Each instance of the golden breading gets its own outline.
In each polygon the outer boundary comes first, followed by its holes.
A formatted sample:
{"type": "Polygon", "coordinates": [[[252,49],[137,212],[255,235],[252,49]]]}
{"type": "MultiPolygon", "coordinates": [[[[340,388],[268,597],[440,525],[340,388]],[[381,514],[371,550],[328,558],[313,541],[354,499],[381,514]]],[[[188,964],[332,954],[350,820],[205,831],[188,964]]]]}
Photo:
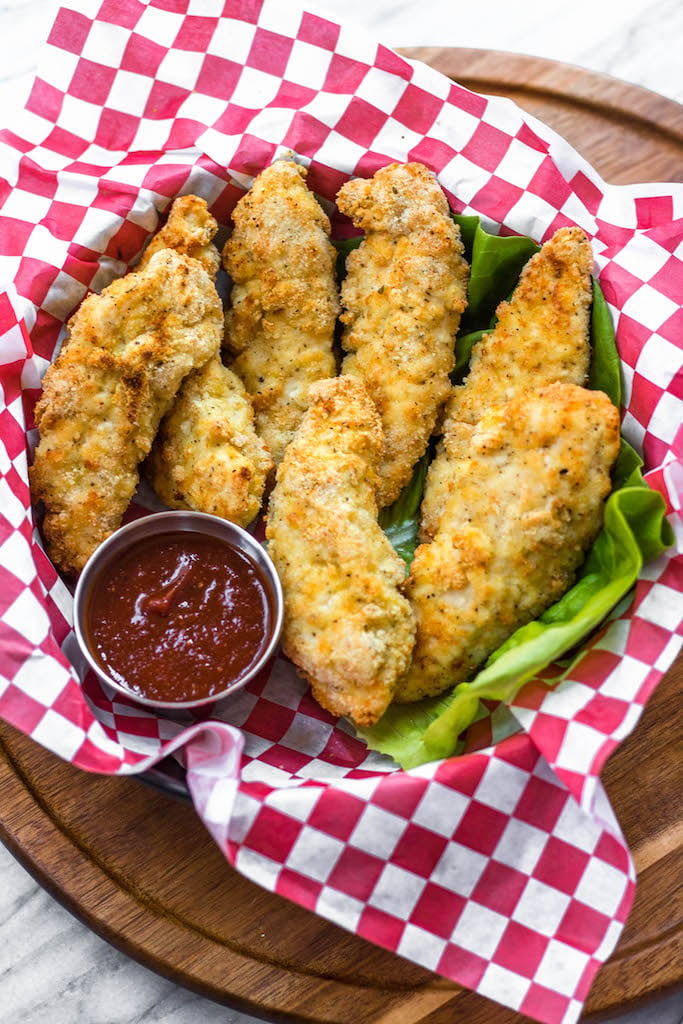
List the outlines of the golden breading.
{"type": "Polygon", "coordinates": [[[241,380],[216,357],[186,378],[169,412],[163,419],[146,468],[149,479],[159,498],[172,508],[197,510],[213,514],[245,526],[254,519],[260,508],[267,476],[272,467],[272,462],[262,442],[255,433],[253,410],[241,380]]]}
{"type": "MultiPolygon", "coordinates": [[[[148,478],[159,498],[172,508],[192,509],[217,515],[244,526],[253,520],[259,511],[272,461],[255,430],[253,408],[241,380],[216,357],[187,377],[170,410],[163,419],[145,468],[148,478]]],[[[144,267],[150,254],[166,246],[198,260],[214,278],[221,262],[218,251],[212,242],[218,227],[203,199],[189,194],[174,201],[166,226],[150,241],[139,266],[144,267]]]]}
{"type": "Polygon", "coordinates": [[[403,703],[439,693],[464,680],[517,628],[536,618],[570,587],[589,547],[602,526],[604,502],[610,490],[610,472],[619,447],[619,413],[604,394],[568,384],[555,384],[523,394],[507,403],[489,408],[475,425],[459,423],[448,443],[452,487],[432,541],[417,547],[407,587],[417,618],[417,639],[411,668],[399,682],[395,698],[403,703]]]}
{"type": "Polygon", "coordinates": [[[406,569],[378,525],[375,490],[383,440],[379,416],[362,383],[353,377],[339,377],[316,384],[311,390],[311,404],[278,469],[276,484],[270,499],[267,527],[269,550],[282,581],[285,599],[284,650],[311,685],[315,700],[335,715],[348,715],[359,725],[370,725],[378,719],[393,697],[396,680],[408,665],[414,641],[414,615],[401,591],[406,569]]]}
{"type": "MultiPolygon", "coordinates": [[[[592,253],[588,240],[580,228],[564,228],[557,231],[526,264],[510,300],[502,302],[496,311],[497,322],[493,330],[474,346],[469,373],[463,384],[455,387],[446,407],[443,430],[446,436],[457,437],[455,422],[475,423],[489,406],[505,402],[524,391],[558,382],[582,385],[587,379],[590,357],[590,313],[592,301],[592,253]]],[[[452,487],[448,455],[441,445],[430,467],[421,513],[421,535],[423,539],[432,536],[452,487]]]]}
{"type": "Polygon", "coordinates": [[[220,257],[217,249],[213,242],[218,227],[217,223],[209,211],[205,199],[194,195],[186,195],[176,199],[173,203],[166,223],[150,240],[135,270],[143,269],[147,265],[154,254],[164,248],[170,248],[181,254],[198,260],[211,277],[215,278],[220,265],[220,257]]]}
{"type": "Polygon", "coordinates": [[[143,270],[115,281],[100,293],[88,296],[68,323],[68,338],[54,364],[47,371],[35,413],[40,436],[31,473],[32,496],[45,504],[43,531],[50,557],[63,572],[79,572],[96,546],[117,528],[138,484],[138,464],[147,456],[161,418],[168,409],[184,377],[219,352],[223,322],[222,307],[213,282],[198,262],[165,249],[154,255],[143,270]]]}
{"type": "Polygon", "coordinates": [[[365,232],[365,240],[347,259],[347,275],[342,286],[343,322],[345,326],[342,342],[347,353],[341,371],[362,378],[381,415],[385,438],[385,452],[380,469],[379,506],[391,504],[410,480],[415,463],[425,452],[442,406],[452,391],[449,377],[454,365],[454,342],[461,315],[466,304],[469,269],[464,257],[459,229],[450,216],[447,201],[434,175],[420,163],[392,164],[379,170],[371,180],[355,179],[342,186],[337,198],[338,208],[365,232]]]}
{"type": "Polygon", "coordinates": [[[223,251],[223,263],[232,280],[231,307],[226,315],[226,348],[234,357],[231,366],[244,382],[254,405],[257,429],[277,466],[308,405],[308,392],[313,382],[336,374],[332,340],[339,306],[335,276],[336,252],[329,239],[330,221],[305,183],[306,170],[292,161],[278,160],[260,174],[233,211],[234,230],[223,251]]]}

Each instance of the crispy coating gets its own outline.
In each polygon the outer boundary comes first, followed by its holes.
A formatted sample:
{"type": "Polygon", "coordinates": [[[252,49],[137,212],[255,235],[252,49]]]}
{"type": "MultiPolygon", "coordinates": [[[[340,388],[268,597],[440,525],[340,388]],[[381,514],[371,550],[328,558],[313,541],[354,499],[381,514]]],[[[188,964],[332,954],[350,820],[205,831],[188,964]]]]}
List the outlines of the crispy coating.
{"type": "Polygon", "coordinates": [[[590,357],[589,333],[592,298],[592,253],[589,241],[579,227],[560,228],[526,264],[510,300],[502,302],[496,310],[497,322],[493,330],[474,347],[469,374],[463,384],[455,388],[448,406],[448,414],[452,419],[475,423],[485,407],[509,400],[521,391],[559,381],[581,385],[587,380],[590,357]]]}
{"type": "Polygon", "coordinates": [[[371,180],[355,179],[342,186],[337,198],[338,208],[365,232],[365,240],[347,259],[347,275],[342,286],[345,360],[341,372],[362,377],[381,415],[385,438],[385,451],[380,470],[379,507],[393,503],[410,479],[415,462],[424,454],[441,409],[452,390],[449,377],[454,365],[454,343],[461,315],[465,307],[469,272],[458,227],[450,216],[447,201],[433,174],[420,163],[392,164],[379,170],[371,180]]]}
{"type": "Polygon", "coordinates": [[[604,394],[568,384],[556,384],[521,394],[507,403],[489,408],[475,425],[459,423],[448,441],[452,487],[432,541],[418,546],[407,586],[417,617],[417,638],[412,664],[397,686],[396,699],[405,703],[439,693],[465,679],[517,628],[536,618],[572,585],[575,574],[602,525],[604,502],[610,490],[610,472],[619,447],[619,413],[604,394]]]}
{"type": "Polygon", "coordinates": [[[166,223],[152,238],[143,253],[135,270],[143,269],[155,253],[165,248],[170,248],[181,254],[198,260],[211,277],[215,278],[220,265],[220,257],[217,249],[213,242],[218,227],[217,223],[209,211],[205,199],[194,195],[187,195],[176,198],[173,203],[166,223]]]}
{"type": "Polygon", "coordinates": [[[396,680],[408,665],[414,641],[414,617],[401,591],[406,569],[378,525],[375,490],[382,443],[380,418],[361,381],[351,377],[339,377],[316,384],[311,390],[311,404],[278,470],[276,484],[270,499],[267,529],[268,547],[282,581],[285,598],[283,649],[310,683],[315,700],[335,715],[348,715],[360,725],[375,723],[392,699],[396,680]]]}
{"type": "Polygon", "coordinates": [[[148,476],[157,494],[169,507],[207,512],[246,526],[254,519],[260,508],[267,476],[272,467],[272,461],[254,429],[254,414],[243,384],[233,371],[223,365],[218,356],[185,379],[169,413],[163,418],[147,467],[148,476]]]}
{"type": "MultiPolygon", "coordinates": [[[[589,327],[592,298],[592,254],[588,240],[580,228],[564,228],[558,230],[526,264],[510,300],[498,305],[496,326],[473,349],[470,371],[463,384],[455,387],[446,407],[444,436],[455,436],[455,422],[475,423],[489,406],[502,403],[525,391],[558,381],[580,385],[586,382],[590,359],[589,327]]],[[[438,519],[452,488],[449,457],[442,444],[430,467],[422,509],[421,535],[424,540],[433,535],[438,519]]]]}
{"type": "MultiPolygon", "coordinates": [[[[145,468],[147,476],[159,498],[171,508],[190,509],[215,514],[244,526],[251,522],[259,511],[272,461],[255,430],[253,407],[241,380],[216,357],[188,376],[161,424],[145,468]]],[[[204,200],[191,194],[175,199],[166,225],[151,241],[139,266],[144,266],[150,255],[164,247],[172,248],[199,261],[213,278],[221,261],[213,242],[217,226],[204,200]]]]}
{"type": "Polygon", "coordinates": [[[336,253],[330,241],[330,221],[305,183],[306,170],[292,161],[278,160],[261,173],[233,210],[234,230],[223,251],[223,264],[232,279],[231,307],[226,315],[226,348],[234,356],[232,367],[243,380],[254,405],[257,429],[277,466],[308,405],[308,394],[312,382],[335,375],[336,368],[332,345],[339,304],[335,277],[336,253]]]}
{"type": "Polygon", "coordinates": [[[67,339],[56,361],[47,371],[35,413],[40,436],[31,473],[32,496],[45,504],[43,531],[50,557],[66,574],[80,571],[96,546],[117,528],[138,484],[138,466],[148,453],[160,421],[186,375],[219,352],[223,320],[221,304],[211,279],[197,261],[165,249],[154,255],[144,269],[113,282],[99,294],[88,295],[69,322],[67,339]]]}

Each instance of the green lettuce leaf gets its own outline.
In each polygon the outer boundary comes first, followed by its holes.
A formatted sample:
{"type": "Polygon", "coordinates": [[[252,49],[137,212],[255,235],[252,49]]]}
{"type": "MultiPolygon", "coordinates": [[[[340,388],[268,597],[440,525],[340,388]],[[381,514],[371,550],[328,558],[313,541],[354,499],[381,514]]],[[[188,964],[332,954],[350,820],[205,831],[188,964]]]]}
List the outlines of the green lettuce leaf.
{"type": "Polygon", "coordinates": [[[532,255],[540,249],[532,239],[521,236],[501,236],[489,234],[484,230],[476,217],[462,217],[454,215],[453,219],[460,225],[462,237],[466,239],[465,250],[470,259],[470,278],[468,286],[467,306],[461,321],[459,334],[464,335],[490,328],[498,304],[511,294],[519,278],[522,269],[532,255]],[[467,252],[471,248],[471,255],[467,252]]]}
{"type": "Polygon", "coordinates": [[[417,463],[410,482],[403,490],[394,504],[380,511],[379,523],[396,551],[409,568],[418,542],[419,514],[430,457],[430,453],[426,453],[417,463]]]}
{"type": "Polygon", "coordinates": [[[620,409],[622,396],[621,367],[611,316],[601,288],[594,278],[593,283],[593,300],[591,318],[591,359],[588,384],[590,388],[605,392],[616,407],[620,409]]]}
{"type": "Polygon", "coordinates": [[[346,261],[349,254],[361,244],[364,236],[355,236],[350,238],[339,240],[334,240],[333,243],[337,253],[336,270],[336,275],[339,282],[343,281],[346,274],[346,261]]]}

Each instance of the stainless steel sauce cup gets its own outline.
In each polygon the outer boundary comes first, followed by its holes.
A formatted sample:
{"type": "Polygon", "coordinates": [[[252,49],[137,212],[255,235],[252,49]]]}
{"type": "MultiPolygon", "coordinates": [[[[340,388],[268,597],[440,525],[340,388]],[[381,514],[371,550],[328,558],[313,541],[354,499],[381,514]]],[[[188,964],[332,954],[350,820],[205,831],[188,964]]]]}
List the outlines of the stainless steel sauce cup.
{"type": "Polygon", "coordinates": [[[209,514],[191,511],[165,511],[146,516],[120,528],[99,546],[89,559],[78,580],[74,597],[74,629],[79,645],[88,664],[104,684],[142,706],[172,717],[175,713],[222,705],[260,671],[276,651],[282,629],[284,604],[281,584],[273,563],[264,548],[250,533],[233,523],[209,514]],[[270,592],[271,611],[262,649],[257,658],[237,679],[226,681],[225,688],[208,696],[190,700],[160,700],[145,696],[126,686],[107,672],[90,647],[87,624],[91,596],[102,571],[138,541],[180,532],[191,532],[215,537],[236,549],[256,567],[270,592]]]}

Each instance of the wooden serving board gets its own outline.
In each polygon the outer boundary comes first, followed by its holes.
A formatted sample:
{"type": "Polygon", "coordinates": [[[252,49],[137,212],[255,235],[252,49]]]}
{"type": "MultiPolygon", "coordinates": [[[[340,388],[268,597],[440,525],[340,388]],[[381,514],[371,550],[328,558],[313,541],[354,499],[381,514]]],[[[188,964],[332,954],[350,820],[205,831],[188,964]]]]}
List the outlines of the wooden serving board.
{"type": "MultiPolygon", "coordinates": [[[[349,934],[245,880],[227,865],[189,804],[135,781],[88,775],[64,763],[11,728],[0,725],[0,838],[52,894],[106,939],[146,965],[204,995],[271,1020],[309,1021],[318,1024],[349,1024],[361,1018],[366,1024],[520,1024],[525,1019],[349,934]]],[[[621,1010],[683,982],[683,805],[680,769],[683,662],[680,658],[653,696],[637,728],[609,761],[603,778],[634,855],[639,878],[635,905],[615,954],[598,975],[587,1004],[588,1016],[621,1010]]],[[[576,68],[514,55],[469,50],[425,49],[408,51],[476,91],[506,95],[562,133],[611,183],[683,179],[683,108],[652,93],[576,68]]]]}

